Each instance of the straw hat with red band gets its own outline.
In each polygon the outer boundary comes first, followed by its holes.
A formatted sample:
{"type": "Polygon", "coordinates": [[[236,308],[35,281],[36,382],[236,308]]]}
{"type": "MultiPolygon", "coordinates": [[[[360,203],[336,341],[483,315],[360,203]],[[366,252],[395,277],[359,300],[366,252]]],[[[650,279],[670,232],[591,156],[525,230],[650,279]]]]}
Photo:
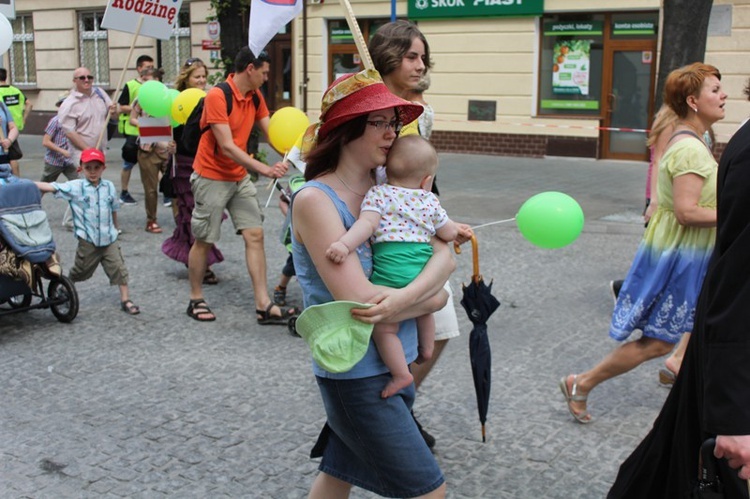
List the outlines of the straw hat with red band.
{"type": "Polygon", "coordinates": [[[423,111],[423,107],[419,104],[409,102],[394,95],[383,82],[378,72],[374,70],[365,70],[358,73],[347,74],[338,78],[331,84],[324,94],[321,106],[320,121],[310,126],[305,133],[302,149],[303,153],[312,149],[319,139],[325,138],[329,132],[340,125],[360,116],[384,109],[396,108],[399,121],[404,125],[416,120],[423,111]]]}

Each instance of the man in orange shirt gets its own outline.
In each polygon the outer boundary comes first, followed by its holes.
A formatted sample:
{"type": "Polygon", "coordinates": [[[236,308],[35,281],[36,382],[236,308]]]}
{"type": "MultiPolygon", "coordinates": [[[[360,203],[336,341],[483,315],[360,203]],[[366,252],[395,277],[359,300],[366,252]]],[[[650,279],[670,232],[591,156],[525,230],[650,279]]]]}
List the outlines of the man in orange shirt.
{"type": "Polygon", "coordinates": [[[271,167],[254,159],[246,153],[246,145],[253,125],[256,121],[265,134],[269,131],[269,112],[262,94],[258,90],[268,78],[270,58],[263,52],[257,57],[245,46],[238,53],[235,59],[235,73],[229,75],[227,81],[232,91],[232,110],[228,116],[224,91],[219,88],[212,88],[205,97],[203,113],[200,124],[201,128],[210,127],[201,137],[193,166],[194,172],[190,179],[195,201],[191,225],[195,240],[189,255],[190,302],[186,313],[197,321],[212,321],[216,318],[209,308],[203,296],[202,284],[207,265],[207,256],[212,244],[219,240],[224,209],[228,211],[236,231],[244,238],[246,263],[253,286],[257,317],[259,324],[284,324],[296,311],[274,305],[268,294],[262,222],[263,217],[256,190],[248,172],[252,171],[271,178],[281,178],[288,170],[287,164],[279,162],[271,167]]]}

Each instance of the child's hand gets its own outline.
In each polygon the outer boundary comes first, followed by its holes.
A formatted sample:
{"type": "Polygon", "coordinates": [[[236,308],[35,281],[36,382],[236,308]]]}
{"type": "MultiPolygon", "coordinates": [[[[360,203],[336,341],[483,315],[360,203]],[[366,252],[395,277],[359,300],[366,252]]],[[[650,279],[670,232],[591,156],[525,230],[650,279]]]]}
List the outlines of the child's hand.
{"type": "Polygon", "coordinates": [[[460,223],[457,223],[458,230],[458,234],[455,241],[458,245],[460,245],[470,240],[473,235],[474,235],[473,231],[469,225],[460,223]]]}
{"type": "Polygon", "coordinates": [[[340,264],[345,260],[349,253],[349,249],[343,242],[337,241],[332,243],[326,251],[326,257],[335,263],[340,264]]]}

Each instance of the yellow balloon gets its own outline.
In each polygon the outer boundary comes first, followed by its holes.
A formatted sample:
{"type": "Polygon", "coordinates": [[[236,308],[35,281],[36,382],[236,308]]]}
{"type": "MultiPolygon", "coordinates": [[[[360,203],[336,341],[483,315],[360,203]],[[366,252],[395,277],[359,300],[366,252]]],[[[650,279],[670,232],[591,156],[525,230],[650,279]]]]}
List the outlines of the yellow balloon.
{"type": "Polygon", "coordinates": [[[171,116],[174,121],[181,125],[185,124],[188,118],[200,99],[206,95],[206,92],[197,88],[190,88],[179,93],[173,100],[171,108],[171,116]]]}
{"type": "Polygon", "coordinates": [[[269,124],[268,137],[271,144],[279,153],[286,154],[295,144],[310,124],[309,120],[306,114],[297,108],[291,107],[285,107],[276,111],[271,118],[269,124]]]}

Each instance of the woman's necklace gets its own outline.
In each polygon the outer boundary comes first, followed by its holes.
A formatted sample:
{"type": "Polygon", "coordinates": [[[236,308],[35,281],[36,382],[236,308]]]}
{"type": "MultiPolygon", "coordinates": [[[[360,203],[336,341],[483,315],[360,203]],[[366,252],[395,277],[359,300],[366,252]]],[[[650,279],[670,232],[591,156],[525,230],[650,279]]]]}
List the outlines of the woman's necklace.
{"type": "Polygon", "coordinates": [[[360,193],[351,188],[339,175],[337,171],[334,170],[334,174],[337,178],[343,185],[346,189],[358,196],[363,197],[364,197],[366,193],[360,193]]]}

